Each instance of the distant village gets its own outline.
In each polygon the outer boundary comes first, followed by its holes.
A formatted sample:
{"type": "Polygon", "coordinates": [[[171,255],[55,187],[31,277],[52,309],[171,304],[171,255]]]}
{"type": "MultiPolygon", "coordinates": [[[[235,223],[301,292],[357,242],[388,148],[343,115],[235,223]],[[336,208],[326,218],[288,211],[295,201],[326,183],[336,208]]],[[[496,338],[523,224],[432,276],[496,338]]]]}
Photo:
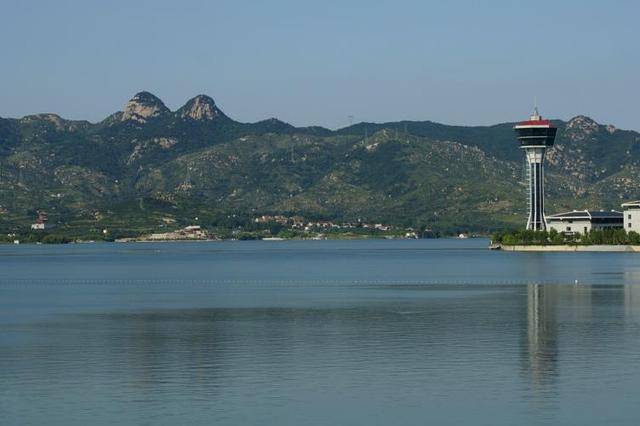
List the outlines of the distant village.
{"type": "MultiPolygon", "coordinates": [[[[142,241],[212,240],[229,239],[252,239],[277,240],[293,238],[304,239],[336,239],[374,236],[382,238],[392,238],[415,239],[433,236],[432,229],[417,230],[413,228],[400,228],[381,223],[349,222],[343,222],[308,220],[301,216],[267,215],[261,215],[251,219],[257,226],[256,230],[250,231],[239,229],[223,234],[209,230],[199,225],[189,225],[172,231],[152,233],[142,236],[119,238],[114,240],[119,242],[142,241]]],[[[39,210],[35,222],[31,224],[31,232],[41,232],[53,230],[54,226],[49,223],[49,217],[47,211],[39,210]]],[[[109,233],[108,229],[100,230],[105,236],[109,233]]],[[[18,239],[14,242],[19,243],[18,239]]]]}
{"type": "MultiPolygon", "coordinates": [[[[249,233],[239,231],[231,233],[231,239],[246,239],[279,240],[291,238],[310,239],[348,238],[350,236],[376,235],[385,238],[395,238],[416,239],[421,237],[418,231],[412,228],[402,229],[380,223],[373,224],[369,223],[337,223],[330,221],[309,221],[301,216],[262,215],[254,218],[254,224],[264,225],[261,231],[249,233]],[[274,233],[269,230],[269,226],[275,224],[280,228],[280,232],[274,233]],[[360,233],[356,233],[359,229],[360,233]]],[[[191,225],[180,229],[164,233],[156,233],[140,238],[121,239],[120,241],[130,241],[197,240],[209,240],[222,239],[219,235],[210,232],[197,225],[191,225]]],[[[423,232],[431,232],[429,229],[423,232]]]]}
{"type": "Polygon", "coordinates": [[[294,216],[290,217],[279,215],[264,215],[254,219],[255,223],[263,224],[276,223],[286,226],[290,226],[291,229],[295,229],[307,231],[311,231],[321,229],[327,230],[330,229],[353,229],[358,228],[369,229],[373,229],[381,231],[388,231],[392,229],[391,226],[378,223],[379,224],[359,223],[350,223],[350,222],[338,224],[330,221],[314,221],[307,222],[303,216],[294,216]]]}

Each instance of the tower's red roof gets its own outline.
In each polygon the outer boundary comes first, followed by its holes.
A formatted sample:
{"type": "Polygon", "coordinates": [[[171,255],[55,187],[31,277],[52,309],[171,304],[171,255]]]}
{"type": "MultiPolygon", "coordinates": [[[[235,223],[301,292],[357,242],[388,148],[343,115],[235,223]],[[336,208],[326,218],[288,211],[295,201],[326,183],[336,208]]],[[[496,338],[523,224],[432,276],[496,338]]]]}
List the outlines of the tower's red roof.
{"type": "Polygon", "coordinates": [[[546,120],[542,119],[540,120],[531,120],[523,121],[518,124],[518,126],[552,126],[552,124],[550,120],[546,120]]]}

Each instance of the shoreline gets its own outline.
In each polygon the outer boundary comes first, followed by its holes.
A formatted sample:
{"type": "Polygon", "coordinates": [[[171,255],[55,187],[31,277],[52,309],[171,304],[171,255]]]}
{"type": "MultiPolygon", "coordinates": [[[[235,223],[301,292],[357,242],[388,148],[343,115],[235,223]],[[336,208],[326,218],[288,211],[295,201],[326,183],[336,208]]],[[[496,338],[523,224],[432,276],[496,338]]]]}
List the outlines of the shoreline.
{"type": "MultiPolygon", "coordinates": [[[[302,238],[288,238],[272,237],[251,239],[233,238],[205,238],[159,239],[135,238],[136,237],[111,240],[78,240],[61,243],[25,242],[1,242],[0,245],[8,246],[19,245],[77,245],[111,243],[161,243],[184,242],[217,242],[250,241],[280,242],[289,241],[354,241],[377,240],[441,240],[445,239],[460,240],[460,238],[454,236],[450,236],[426,238],[408,238],[401,236],[383,236],[364,235],[360,236],[353,236],[338,238],[334,238],[327,236],[320,238],[316,237],[302,238]]],[[[469,237],[468,239],[489,238],[482,236],[477,237],[469,237]]]]}
{"type": "Polygon", "coordinates": [[[515,252],[627,252],[631,253],[636,252],[640,252],[640,245],[515,245],[493,244],[488,247],[492,250],[508,251],[515,252]]]}

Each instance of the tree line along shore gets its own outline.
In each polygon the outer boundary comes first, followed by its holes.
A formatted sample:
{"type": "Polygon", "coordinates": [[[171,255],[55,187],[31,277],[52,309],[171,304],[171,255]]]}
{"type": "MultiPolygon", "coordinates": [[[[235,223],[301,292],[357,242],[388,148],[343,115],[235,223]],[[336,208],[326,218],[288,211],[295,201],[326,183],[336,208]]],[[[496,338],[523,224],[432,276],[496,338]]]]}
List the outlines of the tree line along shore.
{"type": "Polygon", "coordinates": [[[640,245],[640,234],[633,231],[627,232],[623,229],[614,229],[594,230],[584,233],[560,233],[554,229],[550,231],[544,231],[526,230],[499,232],[492,234],[491,239],[491,244],[495,249],[499,246],[523,246],[532,245],[545,246],[578,245],[582,246],[597,245],[640,245]]]}
{"type": "Polygon", "coordinates": [[[336,229],[312,229],[308,230],[292,229],[276,225],[265,224],[265,226],[258,226],[252,229],[243,228],[233,229],[209,229],[197,226],[188,226],[183,228],[158,232],[154,230],[102,230],[78,231],[70,229],[53,228],[49,230],[28,230],[0,235],[0,244],[30,243],[35,244],[60,244],[90,242],[164,241],[249,240],[275,239],[282,240],[299,239],[331,239],[335,240],[348,239],[373,239],[377,238],[398,239],[438,238],[446,235],[424,229],[418,230],[391,227],[382,229],[378,228],[364,228],[360,227],[336,229]]]}

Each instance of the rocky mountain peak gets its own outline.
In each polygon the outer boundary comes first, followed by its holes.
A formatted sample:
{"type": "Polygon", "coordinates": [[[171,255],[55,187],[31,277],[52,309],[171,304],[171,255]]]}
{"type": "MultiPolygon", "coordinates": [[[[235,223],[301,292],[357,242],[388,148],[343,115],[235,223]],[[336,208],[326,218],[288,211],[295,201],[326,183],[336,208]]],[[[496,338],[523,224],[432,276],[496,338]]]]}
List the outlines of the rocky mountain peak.
{"type": "Polygon", "coordinates": [[[212,98],[206,95],[197,95],[197,96],[188,101],[178,112],[180,117],[185,118],[190,118],[194,120],[213,120],[221,114],[214,101],[212,98]]]}
{"type": "Polygon", "coordinates": [[[573,118],[567,122],[566,127],[566,132],[569,136],[570,139],[575,141],[584,140],[590,137],[598,131],[599,127],[598,123],[592,119],[586,116],[580,115],[573,118]]]}
{"type": "Polygon", "coordinates": [[[122,121],[132,120],[141,123],[145,123],[149,119],[170,112],[169,110],[159,98],[148,92],[144,91],[136,94],[126,105],[121,118],[122,121]]]}
{"type": "Polygon", "coordinates": [[[574,129],[596,131],[598,128],[598,123],[592,119],[586,116],[582,115],[578,115],[567,122],[567,129],[574,129]]]}
{"type": "Polygon", "coordinates": [[[26,116],[20,119],[20,122],[24,124],[33,124],[38,125],[47,124],[52,125],[55,130],[60,132],[65,131],[73,132],[82,129],[87,128],[90,124],[90,122],[78,120],[68,120],[61,117],[57,114],[51,113],[41,113],[26,116]]]}
{"type": "Polygon", "coordinates": [[[22,118],[22,122],[39,121],[47,121],[53,123],[57,128],[62,128],[65,120],[60,117],[59,115],[51,113],[43,113],[39,114],[35,114],[26,116],[22,118]]]}

